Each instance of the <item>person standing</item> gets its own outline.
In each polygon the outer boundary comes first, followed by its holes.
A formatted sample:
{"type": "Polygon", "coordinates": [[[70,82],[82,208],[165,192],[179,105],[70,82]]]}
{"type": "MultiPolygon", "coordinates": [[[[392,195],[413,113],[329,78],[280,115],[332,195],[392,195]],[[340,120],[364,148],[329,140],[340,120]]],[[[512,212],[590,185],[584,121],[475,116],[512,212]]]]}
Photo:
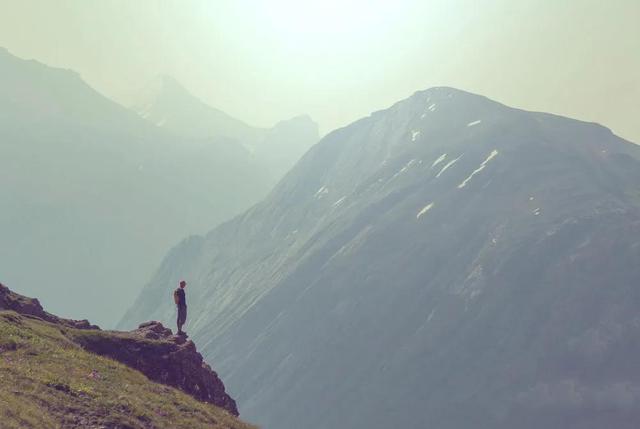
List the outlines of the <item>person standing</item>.
{"type": "Polygon", "coordinates": [[[180,335],[186,334],[181,330],[186,321],[187,315],[187,308],[186,299],[185,288],[187,284],[185,280],[181,280],[178,288],[174,292],[174,300],[177,306],[177,327],[178,329],[177,334],[180,335]]]}

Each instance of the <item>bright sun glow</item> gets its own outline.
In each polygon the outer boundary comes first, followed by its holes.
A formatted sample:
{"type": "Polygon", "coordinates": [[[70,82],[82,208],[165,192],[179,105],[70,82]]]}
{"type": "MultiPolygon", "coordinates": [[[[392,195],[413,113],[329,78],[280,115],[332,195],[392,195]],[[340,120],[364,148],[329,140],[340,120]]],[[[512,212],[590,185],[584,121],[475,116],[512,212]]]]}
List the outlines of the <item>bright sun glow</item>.
{"type": "Polygon", "coordinates": [[[272,0],[260,2],[260,13],[274,36],[288,43],[301,44],[330,44],[339,41],[348,43],[350,39],[360,39],[380,36],[392,21],[393,2],[389,1],[369,0],[314,0],[310,1],[290,0],[272,0]]]}

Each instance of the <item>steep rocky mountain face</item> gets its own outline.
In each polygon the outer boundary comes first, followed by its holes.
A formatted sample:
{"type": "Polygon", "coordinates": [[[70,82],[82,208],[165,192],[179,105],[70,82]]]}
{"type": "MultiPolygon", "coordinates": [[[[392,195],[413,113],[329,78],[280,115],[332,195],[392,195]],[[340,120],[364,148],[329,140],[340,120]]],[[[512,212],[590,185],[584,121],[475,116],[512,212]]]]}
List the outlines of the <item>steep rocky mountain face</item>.
{"type": "Polygon", "coordinates": [[[0,49],[0,238],[0,271],[8,283],[42,299],[46,306],[56,313],[91,319],[101,324],[114,324],[156,267],[166,250],[187,235],[206,231],[241,212],[266,195],[270,188],[268,171],[256,164],[248,150],[227,139],[193,139],[172,135],[107,99],[89,87],[74,72],[48,67],[35,61],[21,60],[0,49]]]}
{"type": "Polygon", "coordinates": [[[640,419],[640,315],[640,264],[640,150],[601,126],[550,115],[513,109],[485,98],[449,88],[433,88],[330,134],[312,148],[264,201],[204,236],[190,237],[172,250],[123,322],[128,326],[144,319],[172,320],[174,311],[169,294],[181,277],[188,280],[189,321],[186,330],[202,344],[203,354],[213,360],[246,417],[266,428],[387,428],[391,427],[476,428],[633,428],[640,419]]]}
{"type": "Polygon", "coordinates": [[[253,161],[269,172],[270,185],[275,185],[282,177],[319,138],[318,125],[307,116],[300,116],[280,122],[271,128],[253,127],[205,103],[190,93],[178,82],[170,76],[160,76],[148,85],[139,96],[139,100],[133,108],[142,117],[162,128],[178,135],[199,139],[220,139],[233,141],[245,148],[252,154],[253,161]]]}
{"type": "Polygon", "coordinates": [[[34,428],[53,427],[76,428],[222,428],[251,428],[237,419],[238,412],[235,402],[225,391],[224,384],[197,351],[194,343],[183,336],[175,336],[158,322],[148,322],[131,332],[103,331],[91,324],[60,318],[44,311],[37,300],[19,295],[0,284],[0,400],[0,425],[4,428],[34,428]]]}

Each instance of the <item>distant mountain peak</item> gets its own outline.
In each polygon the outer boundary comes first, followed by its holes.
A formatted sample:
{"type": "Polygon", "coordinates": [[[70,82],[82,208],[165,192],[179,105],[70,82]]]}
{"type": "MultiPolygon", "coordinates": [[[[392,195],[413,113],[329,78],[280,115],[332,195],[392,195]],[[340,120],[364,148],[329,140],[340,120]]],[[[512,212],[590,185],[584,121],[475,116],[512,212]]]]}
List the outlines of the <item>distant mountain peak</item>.
{"type": "Polygon", "coordinates": [[[170,75],[160,74],[147,83],[138,93],[136,102],[134,104],[134,110],[139,111],[141,107],[157,104],[165,100],[173,102],[201,102],[197,97],[192,94],[176,79],[170,75]]]}
{"type": "Polygon", "coordinates": [[[185,136],[201,138],[223,137],[234,138],[252,133],[252,127],[222,111],[209,105],[187,90],[178,80],[171,76],[162,74],[158,76],[146,85],[139,93],[132,109],[144,118],[171,131],[185,136]]]}
{"type": "Polygon", "coordinates": [[[162,74],[164,75],[157,76],[156,80],[159,86],[159,95],[172,96],[176,96],[187,97],[200,100],[185,88],[178,80],[171,76],[162,74]]]}
{"type": "Polygon", "coordinates": [[[170,75],[158,75],[143,91],[139,101],[133,109],[145,119],[176,134],[200,140],[224,140],[233,142],[252,153],[256,161],[263,164],[275,180],[279,180],[312,144],[316,143],[319,137],[318,125],[307,115],[300,115],[279,122],[270,128],[254,127],[222,111],[207,104],[192,94],[170,75]]]}
{"type": "Polygon", "coordinates": [[[173,76],[166,74],[161,74],[156,78],[159,80],[165,85],[173,85],[178,87],[182,89],[184,89],[184,88],[177,79],[176,80],[173,76]]]}
{"type": "Polygon", "coordinates": [[[79,73],[73,70],[50,66],[33,59],[25,59],[14,55],[3,47],[0,51],[0,70],[2,74],[0,81],[0,91],[3,95],[3,102],[11,104],[10,114],[17,117],[13,120],[36,119],[40,122],[40,129],[45,121],[56,124],[73,122],[77,123],[84,122],[97,126],[101,123],[107,122],[120,124],[115,129],[121,129],[135,122],[142,126],[148,126],[121,106],[101,94],[84,81],[79,73]]]}
{"type": "Polygon", "coordinates": [[[318,125],[310,116],[306,114],[301,114],[303,115],[298,115],[291,118],[279,121],[271,128],[272,133],[275,130],[291,127],[305,127],[305,128],[318,130],[318,125]]]}

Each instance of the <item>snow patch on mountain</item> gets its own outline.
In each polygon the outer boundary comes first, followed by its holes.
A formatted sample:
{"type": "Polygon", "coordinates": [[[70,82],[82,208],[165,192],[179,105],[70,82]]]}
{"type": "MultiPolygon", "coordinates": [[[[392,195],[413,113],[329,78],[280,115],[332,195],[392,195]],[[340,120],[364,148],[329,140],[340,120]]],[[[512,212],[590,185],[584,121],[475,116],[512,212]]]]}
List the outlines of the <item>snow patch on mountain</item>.
{"type": "Polygon", "coordinates": [[[400,170],[393,175],[389,181],[393,180],[401,174],[405,172],[419,160],[416,159],[412,159],[404,165],[400,170]]]}
{"type": "Polygon", "coordinates": [[[315,196],[316,198],[321,199],[323,196],[329,192],[328,188],[326,186],[322,186],[316,193],[315,196]]]}
{"type": "Polygon", "coordinates": [[[418,219],[428,212],[433,206],[435,204],[433,203],[434,202],[430,203],[424,207],[417,213],[416,218],[417,219],[418,219]]]}
{"type": "Polygon", "coordinates": [[[448,162],[439,172],[436,176],[436,178],[438,178],[448,169],[460,159],[462,155],[448,162]]]}
{"type": "Polygon", "coordinates": [[[442,162],[444,161],[448,154],[444,153],[434,161],[431,167],[432,168],[436,166],[442,162]]]}
{"type": "Polygon", "coordinates": [[[495,149],[494,149],[487,158],[483,161],[479,167],[475,170],[462,182],[458,185],[458,189],[461,189],[466,186],[466,185],[476,174],[480,172],[486,167],[487,163],[491,161],[494,157],[498,155],[499,152],[495,149]]]}
{"type": "Polygon", "coordinates": [[[343,196],[338,200],[333,203],[333,207],[337,207],[343,203],[346,198],[346,196],[343,196]]]}

